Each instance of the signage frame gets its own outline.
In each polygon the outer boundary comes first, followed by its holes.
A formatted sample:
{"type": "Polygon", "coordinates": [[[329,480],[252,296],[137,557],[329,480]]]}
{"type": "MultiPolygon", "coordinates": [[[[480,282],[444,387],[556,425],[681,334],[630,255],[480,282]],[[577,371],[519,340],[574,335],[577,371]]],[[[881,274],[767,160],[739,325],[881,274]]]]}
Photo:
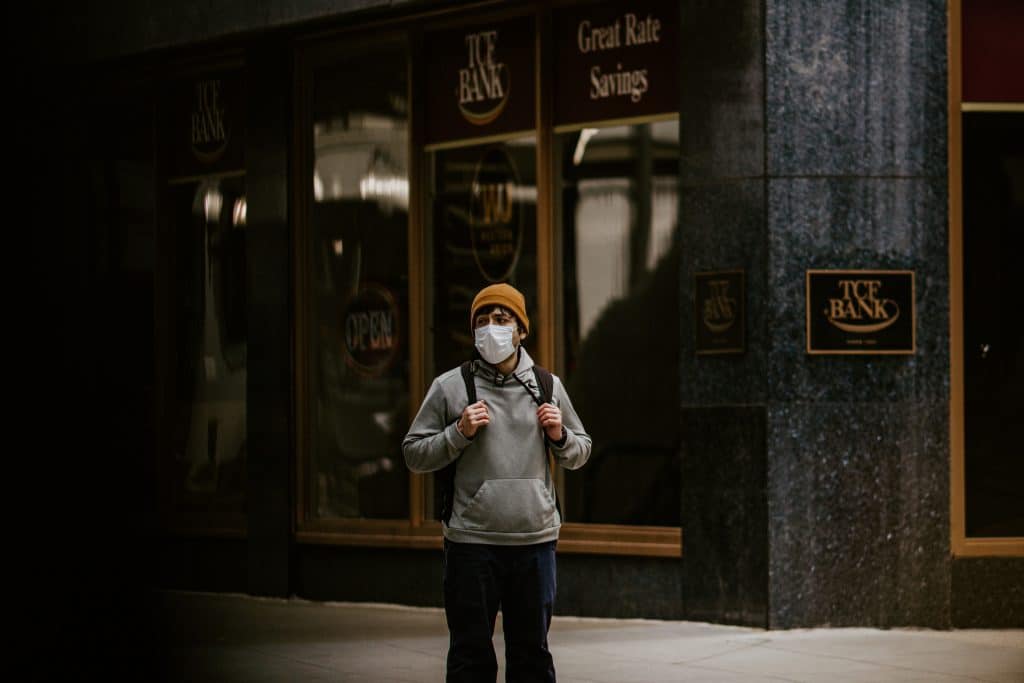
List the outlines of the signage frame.
{"type": "Polygon", "coordinates": [[[214,60],[190,69],[180,69],[168,75],[164,92],[158,95],[156,124],[161,138],[158,144],[160,176],[167,185],[187,184],[207,179],[245,176],[246,171],[247,123],[247,64],[240,58],[214,60]],[[192,149],[186,152],[182,144],[186,134],[181,122],[184,116],[193,117],[199,113],[194,110],[196,90],[201,83],[217,82],[217,99],[223,98],[229,108],[225,117],[227,138],[220,152],[213,157],[204,160],[192,149]]]}
{"type": "Polygon", "coordinates": [[[917,350],[916,339],[916,271],[909,269],[872,269],[839,268],[835,269],[807,269],[805,273],[805,324],[806,354],[811,355],[915,355],[917,350]],[[821,275],[834,276],[840,274],[848,274],[858,276],[905,276],[909,277],[910,331],[909,344],[900,348],[864,349],[829,348],[814,344],[812,338],[812,282],[815,276],[821,275]]]}
{"type": "Polygon", "coordinates": [[[699,356],[720,355],[734,355],[746,353],[746,285],[744,269],[731,269],[729,270],[703,271],[695,273],[694,301],[695,319],[695,354],[699,356]],[[738,292],[735,297],[738,312],[735,317],[739,323],[738,332],[734,332],[733,336],[739,336],[738,344],[721,347],[702,347],[700,329],[703,319],[701,312],[703,298],[697,295],[701,290],[701,281],[724,276],[738,276],[738,292]]]}
{"type": "Polygon", "coordinates": [[[678,56],[681,18],[678,4],[664,0],[645,0],[639,3],[607,3],[597,2],[562,4],[552,10],[552,30],[554,34],[552,125],[556,134],[585,128],[644,123],[678,117],[680,89],[678,59],[665,59],[665,54],[678,56]]]}
{"type": "Polygon", "coordinates": [[[531,12],[520,12],[512,14],[501,13],[433,27],[422,35],[422,50],[426,56],[423,72],[444,75],[450,70],[457,77],[452,80],[440,79],[452,86],[453,101],[428,96],[423,105],[424,120],[422,145],[425,152],[481,144],[495,143],[535,133],[537,125],[535,75],[537,68],[536,42],[537,16],[531,12]],[[502,102],[491,112],[470,112],[461,105],[462,87],[467,84],[476,84],[467,93],[483,96],[502,95],[502,102]],[[502,37],[510,35],[529,35],[529,50],[513,39],[502,42],[499,64],[491,63],[502,37]],[[477,37],[476,49],[462,46],[470,36],[477,37]],[[496,91],[487,86],[490,81],[484,75],[500,81],[496,91]],[[480,78],[469,78],[465,72],[481,72],[480,78]],[[474,113],[481,115],[481,121],[471,122],[474,113]],[[475,60],[485,59],[487,63],[477,64],[475,60]],[[460,45],[457,49],[449,49],[448,45],[460,45]],[[496,77],[507,73],[507,80],[496,77]]]}

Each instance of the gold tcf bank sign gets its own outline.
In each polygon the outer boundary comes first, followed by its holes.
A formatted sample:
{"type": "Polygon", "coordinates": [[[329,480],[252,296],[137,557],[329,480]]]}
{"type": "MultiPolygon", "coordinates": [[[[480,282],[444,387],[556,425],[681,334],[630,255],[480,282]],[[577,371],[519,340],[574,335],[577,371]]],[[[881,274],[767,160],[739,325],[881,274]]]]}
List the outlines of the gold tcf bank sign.
{"type": "Polygon", "coordinates": [[[745,274],[743,270],[699,272],[695,277],[695,313],[696,327],[695,350],[698,355],[742,353],[745,347],[745,274]]]}
{"type": "Polygon", "coordinates": [[[161,123],[164,131],[162,156],[165,176],[174,181],[189,181],[215,174],[241,174],[245,167],[245,89],[244,74],[240,68],[226,68],[199,76],[172,81],[162,94],[161,123]]]}
{"type": "Polygon", "coordinates": [[[877,270],[808,270],[806,274],[806,310],[807,352],[811,354],[912,354],[916,352],[915,298],[914,271],[877,270]]]}

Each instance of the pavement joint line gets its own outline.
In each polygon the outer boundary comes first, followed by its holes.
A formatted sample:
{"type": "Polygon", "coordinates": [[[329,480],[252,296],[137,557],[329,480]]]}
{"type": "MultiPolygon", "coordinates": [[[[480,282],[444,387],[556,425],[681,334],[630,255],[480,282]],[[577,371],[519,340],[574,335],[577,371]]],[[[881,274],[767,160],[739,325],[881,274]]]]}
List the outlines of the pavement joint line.
{"type": "MultiPolygon", "coordinates": [[[[738,643],[738,646],[727,651],[704,656],[691,660],[681,660],[678,662],[672,662],[673,665],[688,665],[692,663],[708,661],[716,658],[733,654],[745,650],[749,650],[763,646],[767,642],[771,642],[768,640],[764,640],[750,643],[738,643]]],[[[729,643],[728,639],[726,642],[729,643]]]]}
{"type": "Polygon", "coordinates": [[[345,671],[332,666],[327,666],[309,661],[308,659],[303,659],[263,650],[260,646],[241,646],[238,650],[256,652],[266,657],[272,657],[281,660],[312,667],[327,672],[345,674],[345,671]]]}
{"type": "Polygon", "coordinates": [[[953,674],[925,669],[884,663],[874,660],[868,660],[851,657],[821,653],[822,654],[814,654],[791,650],[781,647],[766,645],[766,649],[804,656],[818,657],[865,664],[871,664],[884,668],[915,673],[922,673],[930,675],[953,676],[983,683],[988,683],[989,679],[979,678],[971,674],[953,674]]]}
{"type": "MultiPolygon", "coordinates": [[[[607,655],[605,658],[615,663],[620,663],[620,662],[633,664],[646,665],[651,664],[651,660],[647,658],[632,658],[619,655],[607,655]]],[[[587,655],[587,659],[592,661],[598,657],[595,656],[599,653],[580,653],[587,655]]],[[[563,647],[558,647],[553,652],[556,656],[569,648],[563,647]]]]}
{"type": "MultiPolygon", "coordinates": [[[[753,675],[749,672],[739,671],[732,669],[720,667],[701,665],[691,667],[700,670],[706,670],[731,674],[743,677],[747,677],[753,675]]],[[[797,679],[789,678],[782,674],[766,673],[758,673],[756,675],[787,682],[788,683],[802,683],[797,679]]]]}

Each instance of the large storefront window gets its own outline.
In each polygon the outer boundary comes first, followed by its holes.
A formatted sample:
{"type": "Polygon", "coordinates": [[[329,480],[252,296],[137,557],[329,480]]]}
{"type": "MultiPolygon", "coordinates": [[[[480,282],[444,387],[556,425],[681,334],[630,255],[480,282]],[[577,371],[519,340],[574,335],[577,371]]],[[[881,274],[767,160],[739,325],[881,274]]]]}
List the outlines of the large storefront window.
{"type": "Polygon", "coordinates": [[[567,387],[580,415],[594,440],[594,450],[588,466],[565,475],[566,521],[600,523],[679,526],[678,403],[679,309],[677,219],[678,120],[636,125],[585,129],[557,136],[561,175],[560,188],[563,253],[564,344],[567,387]],[[638,419],[627,403],[644,407],[643,429],[638,429],[638,419]]]}
{"type": "Polygon", "coordinates": [[[399,446],[409,421],[408,266],[408,186],[407,59],[405,49],[397,48],[340,60],[312,72],[312,117],[313,175],[306,274],[309,296],[308,325],[310,461],[306,483],[309,505],[306,514],[315,519],[348,518],[405,519],[409,513],[409,477],[399,446]]]}
{"type": "Polygon", "coordinates": [[[1009,4],[1000,0],[951,1],[949,8],[949,138],[950,364],[951,544],[954,557],[1024,557],[1024,461],[1015,428],[1024,418],[1024,337],[1017,310],[1024,215],[1024,89],[1006,65],[1020,63],[1024,53],[1014,21],[1007,21],[1009,4]]]}

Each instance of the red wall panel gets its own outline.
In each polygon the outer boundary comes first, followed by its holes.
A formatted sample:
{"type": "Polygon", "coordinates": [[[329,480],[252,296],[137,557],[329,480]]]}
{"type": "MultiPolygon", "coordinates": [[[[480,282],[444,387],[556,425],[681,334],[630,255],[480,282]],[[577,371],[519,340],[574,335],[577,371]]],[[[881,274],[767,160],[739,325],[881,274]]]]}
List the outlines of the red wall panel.
{"type": "Polygon", "coordinates": [[[1024,102],[1024,0],[963,0],[962,8],[962,100],[969,102],[1024,102]]]}

